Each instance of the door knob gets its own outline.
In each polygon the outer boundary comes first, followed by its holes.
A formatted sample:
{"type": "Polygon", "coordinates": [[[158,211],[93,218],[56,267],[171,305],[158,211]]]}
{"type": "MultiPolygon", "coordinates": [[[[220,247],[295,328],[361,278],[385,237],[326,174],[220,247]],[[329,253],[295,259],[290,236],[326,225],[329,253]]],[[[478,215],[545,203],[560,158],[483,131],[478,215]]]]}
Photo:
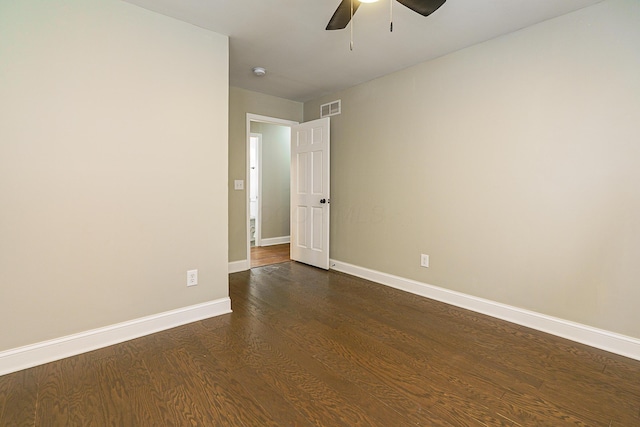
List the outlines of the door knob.
{"type": "Polygon", "coordinates": [[[325,200],[324,198],[320,200],[321,205],[322,204],[325,204],[326,202],[326,198],[325,200]]]}

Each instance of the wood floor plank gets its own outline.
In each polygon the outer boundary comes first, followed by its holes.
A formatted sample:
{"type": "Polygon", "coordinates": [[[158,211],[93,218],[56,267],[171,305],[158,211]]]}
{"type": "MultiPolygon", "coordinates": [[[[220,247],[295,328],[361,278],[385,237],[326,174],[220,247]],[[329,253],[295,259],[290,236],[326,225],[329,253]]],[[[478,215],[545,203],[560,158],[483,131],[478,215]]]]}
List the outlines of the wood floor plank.
{"type": "MultiPolygon", "coordinates": [[[[611,393],[608,380],[601,380],[599,388],[578,379],[573,383],[582,390],[580,395],[566,394],[566,384],[548,381],[541,387],[540,392],[560,408],[569,408],[586,418],[595,419],[605,423],[613,419],[631,425],[636,424],[640,426],[640,419],[638,419],[638,411],[640,407],[640,398],[629,393],[619,392],[611,393]],[[607,413],[609,408],[617,408],[615,414],[607,413]]],[[[639,383],[636,387],[640,387],[639,383]]]]}
{"type": "Polygon", "coordinates": [[[8,389],[5,396],[4,408],[0,422],[0,426],[34,426],[36,421],[37,400],[38,392],[37,377],[34,369],[27,369],[13,374],[9,374],[7,381],[8,389]]]}
{"type": "MultiPolygon", "coordinates": [[[[321,426],[333,425],[340,426],[369,425],[367,426],[385,425],[377,422],[360,405],[371,409],[369,397],[360,394],[354,385],[345,383],[324,369],[304,358],[295,358],[291,349],[286,349],[279,345],[277,340],[265,340],[262,336],[269,333],[261,329],[260,334],[247,330],[241,338],[243,344],[235,349],[251,368],[259,372],[263,379],[282,392],[287,399],[316,425],[321,426]]],[[[400,421],[402,417],[398,415],[395,419],[399,421],[397,425],[407,425],[400,421]]]]}
{"type": "MultiPolygon", "coordinates": [[[[600,365],[596,367],[598,370],[601,369],[601,365],[600,365]]],[[[262,296],[263,296],[263,294],[259,294],[262,296]]],[[[300,303],[300,301],[296,301],[299,303],[300,303]]],[[[317,306],[317,302],[316,300],[316,304],[317,306]]],[[[548,367],[547,368],[548,370],[548,367]]]]}
{"type": "Polygon", "coordinates": [[[284,244],[259,247],[251,246],[251,268],[286,262],[290,261],[290,244],[284,244]]]}
{"type": "Polygon", "coordinates": [[[69,425],[96,426],[103,425],[103,415],[101,411],[101,398],[99,388],[99,383],[103,380],[95,375],[95,365],[104,359],[92,352],[83,354],[65,359],[59,361],[62,370],[65,374],[67,397],[69,408],[69,425]]]}
{"type": "MultiPolygon", "coordinates": [[[[217,363],[215,359],[201,343],[194,334],[192,328],[179,327],[167,332],[175,346],[167,346],[162,354],[162,358],[168,363],[176,384],[181,382],[180,378],[187,378],[189,389],[194,391],[200,396],[199,400],[192,399],[192,405],[199,409],[193,411],[193,418],[216,420],[224,425],[274,425],[269,416],[264,414],[264,409],[253,400],[250,395],[226,368],[224,364],[217,363]]],[[[197,323],[194,329],[202,333],[207,330],[197,323]]],[[[172,384],[159,384],[158,389],[172,388],[172,384]]],[[[176,393],[172,399],[184,399],[180,393],[176,393]]],[[[184,401],[180,405],[188,405],[184,401]]],[[[177,420],[184,422],[188,420],[177,420]]]]}
{"type": "Polygon", "coordinates": [[[162,391],[163,398],[167,402],[167,406],[172,420],[170,425],[180,426],[184,425],[201,426],[215,425],[220,421],[213,418],[208,411],[206,402],[203,402],[200,398],[193,395],[193,390],[182,384],[162,391]]]}
{"type": "Polygon", "coordinates": [[[14,390],[20,387],[21,378],[22,372],[16,372],[0,376],[0,426],[4,418],[5,409],[9,400],[10,396],[14,390]]]}
{"type": "MultiPolygon", "coordinates": [[[[292,335],[270,323],[261,332],[261,337],[268,338],[269,342],[276,343],[275,347],[279,352],[287,354],[290,358],[303,365],[306,371],[315,377],[322,380],[322,382],[361,409],[367,414],[375,415],[375,419],[385,425],[393,424],[398,425],[410,424],[405,412],[391,409],[386,403],[389,398],[389,393],[377,396],[370,393],[363,393],[361,385],[344,376],[342,371],[337,370],[332,366],[322,363],[316,356],[318,352],[317,342],[303,340],[289,339],[292,335]]],[[[391,392],[391,388],[386,391],[391,392]]]]}
{"type": "Polygon", "coordinates": [[[302,427],[309,427],[313,425],[311,421],[304,417],[291,402],[287,401],[278,390],[273,388],[270,384],[265,381],[261,380],[259,373],[248,367],[244,367],[234,372],[234,378],[241,384],[250,384],[250,394],[261,406],[267,410],[274,423],[279,426],[302,427]]]}
{"type": "Polygon", "coordinates": [[[47,423],[51,425],[69,425],[69,407],[67,386],[63,364],[58,361],[36,367],[33,371],[37,377],[38,387],[38,403],[36,408],[35,421],[35,425],[40,424],[47,423]]]}
{"type": "Polygon", "coordinates": [[[133,418],[134,426],[149,426],[153,425],[172,426],[178,426],[178,424],[174,423],[167,406],[167,402],[163,399],[161,395],[150,383],[146,385],[138,385],[130,387],[128,394],[131,400],[130,404],[133,414],[133,418]]]}
{"type": "MultiPolygon", "coordinates": [[[[477,424],[488,423],[494,425],[512,425],[512,423],[497,415],[485,405],[496,403],[497,399],[486,395],[487,383],[481,383],[485,390],[481,393],[472,386],[427,365],[417,364],[408,356],[369,337],[361,336],[351,328],[343,327],[331,330],[326,326],[319,324],[313,319],[317,313],[299,312],[300,317],[291,317],[287,323],[282,314],[269,323],[272,327],[276,327],[289,337],[291,342],[301,343],[318,359],[337,372],[344,372],[354,374],[349,379],[361,385],[367,392],[384,400],[392,399],[394,404],[403,407],[404,413],[414,417],[413,422],[422,424],[426,420],[434,424],[435,413],[420,413],[420,409],[433,407],[445,401],[453,402],[437,410],[447,422],[461,423],[461,420],[455,409],[460,402],[465,402],[466,412],[466,423],[477,424]],[[374,354],[374,358],[359,359],[360,354],[374,354]],[[404,387],[397,389],[393,388],[400,381],[404,387]],[[370,381],[360,382],[360,380],[369,377],[370,381]],[[452,387],[456,381],[459,387],[452,387]],[[372,388],[371,383],[378,386],[372,388]]],[[[259,318],[260,314],[252,311],[252,318],[259,318]]],[[[496,395],[501,396],[505,390],[500,390],[496,395]]],[[[265,304],[260,304],[260,308],[265,309],[265,304]]]]}
{"type": "MultiPolygon", "coordinates": [[[[584,368],[574,356],[571,364],[563,364],[556,361],[547,362],[545,357],[533,357],[528,359],[525,364],[519,363],[516,366],[513,362],[526,346],[520,347],[511,335],[508,341],[494,342],[494,350],[489,350],[485,347],[475,345],[476,341],[468,340],[465,335],[459,336],[447,329],[438,331],[438,335],[442,335],[456,346],[456,341],[472,343],[474,347],[471,354],[476,361],[491,361],[496,366],[503,366],[511,372],[518,372],[520,378],[534,379],[533,384],[542,384],[539,374],[543,371],[548,379],[550,374],[554,375],[553,378],[559,381],[568,381],[583,377],[586,372],[592,373],[596,370],[600,370],[602,366],[598,364],[597,366],[584,368]]],[[[418,336],[431,341],[440,339],[436,336],[432,338],[428,335],[420,335],[422,331],[415,329],[411,331],[418,336]]],[[[469,354],[469,347],[463,346],[457,346],[456,351],[460,354],[469,354]]],[[[392,310],[385,314],[385,323],[394,318],[392,310]]],[[[529,345],[531,351],[535,353],[537,346],[529,345]]],[[[482,336],[484,328],[480,328],[478,336],[482,336]]],[[[596,380],[598,384],[602,386],[602,381],[596,380]]],[[[433,329],[433,321],[429,329],[433,329]]],[[[443,345],[446,341],[439,340],[443,345]]]]}
{"type": "Polygon", "coordinates": [[[228,329],[219,328],[207,321],[201,321],[197,327],[203,331],[199,334],[199,339],[210,352],[212,361],[217,365],[216,369],[224,371],[225,375],[232,377],[240,384],[249,384],[249,387],[243,385],[244,390],[252,396],[258,404],[267,409],[273,420],[280,426],[312,426],[311,422],[299,413],[297,409],[281,395],[279,391],[271,386],[268,382],[264,381],[258,372],[248,366],[238,358],[236,353],[232,349],[236,345],[229,342],[239,340],[237,336],[228,329]]]}
{"type": "Polygon", "coordinates": [[[136,426],[151,425],[174,426],[197,425],[253,427],[258,426],[394,426],[413,425],[436,426],[640,426],[640,362],[340,273],[316,269],[296,262],[284,262],[229,275],[232,312],[27,370],[0,377],[0,426],[136,426]]]}
{"type": "MultiPolygon", "coordinates": [[[[133,425],[148,425],[162,419],[164,425],[169,425],[170,418],[166,404],[161,398],[159,392],[154,388],[151,376],[143,359],[138,356],[137,347],[129,341],[113,347],[114,355],[107,359],[103,359],[99,364],[106,367],[110,366],[118,377],[118,383],[122,388],[127,399],[126,406],[131,413],[130,419],[133,425]]],[[[115,406],[122,408],[122,404],[115,406]]]]}
{"type": "MultiPolygon", "coordinates": [[[[167,361],[187,378],[189,389],[198,398],[194,400],[194,404],[198,406],[202,415],[222,425],[243,425],[236,404],[248,404],[248,401],[236,402],[230,396],[230,391],[224,389],[232,379],[227,375],[220,375],[219,378],[223,378],[223,382],[216,382],[211,372],[202,368],[202,354],[198,355],[186,348],[177,348],[165,354],[167,361]]],[[[267,418],[263,417],[261,413],[254,408],[255,418],[259,420],[265,425],[272,425],[267,418]]]]}
{"type": "Polygon", "coordinates": [[[97,389],[100,397],[100,404],[101,422],[105,425],[114,425],[125,426],[134,425],[135,418],[133,414],[132,405],[132,399],[125,384],[123,373],[116,358],[102,361],[96,365],[95,374],[98,385],[97,389]]]}
{"type": "Polygon", "coordinates": [[[171,349],[164,352],[147,356],[145,360],[150,372],[155,389],[161,400],[165,402],[167,417],[171,424],[179,426],[184,425],[214,425],[217,421],[209,409],[210,402],[204,393],[198,379],[191,373],[185,373],[183,364],[178,360],[171,349]]]}
{"type": "Polygon", "coordinates": [[[604,414],[594,418],[585,413],[576,413],[573,408],[561,407],[543,397],[539,396],[508,392],[503,399],[511,408],[509,415],[514,417],[516,420],[524,425],[545,425],[590,426],[606,426],[611,422],[610,417],[604,414]]]}
{"type": "MultiPolygon", "coordinates": [[[[375,317],[371,317],[366,314],[372,312],[378,313],[374,307],[364,307],[360,304],[357,308],[350,311],[349,307],[346,303],[342,305],[345,309],[336,315],[329,321],[341,318],[341,324],[357,325],[361,328],[370,328],[371,335],[380,340],[385,338],[381,334],[391,337],[389,344],[395,347],[406,343],[405,348],[415,343],[428,343],[428,345],[420,347],[414,352],[422,363],[429,363],[429,357],[435,358],[440,361],[453,362],[447,366],[448,370],[455,364],[464,366],[473,363],[476,374],[479,366],[483,368],[486,362],[465,350],[467,343],[460,340],[449,340],[455,345],[437,346],[437,335],[434,339],[428,335],[421,334],[422,330],[417,330],[412,333],[406,332],[406,326],[400,324],[398,328],[389,325],[389,316],[384,316],[385,322],[379,322],[375,317]]],[[[317,319],[322,318],[322,311],[329,311],[330,303],[326,304],[316,299],[311,302],[303,299],[292,290],[287,290],[290,299],[294,299],[297,306],[307,305],[304,312],[317,319]]],[[[510,376],[504,378],[503,382],[507,387],[516,386],[524,379],[528,380],[538,387],[543,383],[539,380],[530,378],[520,372],[517,378],[510,376]]],[[[486,377],[492,382],[501,374],[491,367],[486,377]]],[[[274,295],[276,302],[286,297],[282,294],[274,295]]],[[[435,322],[430,322],[430,329],[437,329],[435,322]]],[[[331,325],[336,326],[340,322],[334,321],[331,325]]],[[[505,390],[500,390],[497,395],[501,395],[505,390]]],[[[268,295],[259,294],[264,298],[268,295]]],[[[277,293],[276,289],[271,293],[277,293]]]]}
{"type": "MultiPolygon", "coordinates": [[[[366,408],[364,412],[372,411],[381,404],[379,401],[374,401],[362,395],[361,391],[348,382],[343,381],[339,378],[326,370],[326,368],[312,358],[302,349],[295,345],[291,346],[291,341],[279,335],[267,324],[263,323],[260,333],[260,337],[271,337],[268,341],[275,347],[271,350],[277,354],[294,360],[298,363],[303,363],[305,372],[313,375],[301,384],[308,384],[317,383],[319,389],[328,389],[332,391],[339,390],[341,395],[346,395],[348,402],[352,401],[357,404],[358,408],[366,408]]],[[[399,425],[403,416],[399,414],[387,411],[385,407],[378,408],[379,416],[386,412],[389,420],[393,419],[399,425]]],[[[343,402],[342,408],[349,408],[343,402]]],[[[257,337],[250,338],[245,336],[245,339],[257,339],[257,337]]],[[[248,318],[247,321],[253,321],[248,318]]]]}

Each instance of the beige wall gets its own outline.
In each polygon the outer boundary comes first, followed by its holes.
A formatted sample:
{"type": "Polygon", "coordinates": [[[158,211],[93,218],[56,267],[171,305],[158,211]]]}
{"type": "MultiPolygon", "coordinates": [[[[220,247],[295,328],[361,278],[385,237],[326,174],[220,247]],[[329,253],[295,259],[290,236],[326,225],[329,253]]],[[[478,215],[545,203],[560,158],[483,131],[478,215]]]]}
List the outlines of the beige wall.
{"type": "Polygon", "coordinates": [[[258,133],[262,135],[262,163],[261,167],[262,185],[262,204],[261,235],[262,239],[285,237],[290,235],[290,138],[290,127],[260,122],[251,122],[251,133],[258,133]]]}
{"type": "Polygon", "coordinates": [[[247,160],[246,147],[246,121],[247,113],[294,121],[301,122],[303,114],[303,104],[298,102],[288,100],[238,88],[231,87],[229,97],[229,234],[229,262],[239,261],[247,259],[247,234],[246,225],[247,221],[246,190],[246,186],[244,191],[233,190],[233,181],[239,179],[246,180],[246,164],[247,160]]]}
{"type": "Polygon", "coordinates": [[[305,104],[305,121],[317,118],[320,103],[342,98],[343,115],[332,117],[332,201],[331,258],[345,262],[635,337],[640,337],[640,175],[640,1],[619,0],[606,2],[305,104]],[[431,268],[425,269],[419,266],[421,252],[431,256],[431,268]]]}
{"type": "Polygon", "coordinates": [[[228,296],[227,217],[228,38],[115,0],[53,1],[0,1],[0,326],[0,351],[228,296]],[[199,269],[199,286],[186,288],[186,270],[199,269]]]}

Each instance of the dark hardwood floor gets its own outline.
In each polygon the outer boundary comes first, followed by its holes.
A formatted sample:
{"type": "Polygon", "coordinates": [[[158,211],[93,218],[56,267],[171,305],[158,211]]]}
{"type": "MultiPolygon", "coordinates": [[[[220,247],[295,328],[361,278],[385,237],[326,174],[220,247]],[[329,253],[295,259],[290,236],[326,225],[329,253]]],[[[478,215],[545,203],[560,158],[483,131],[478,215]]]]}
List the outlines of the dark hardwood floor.
{"type": "Polygon", "coordinates": [[[325,272],[292,261],[230,275],[230,290],[234,312],[67,359],[0,377],[0,426],[418,426],[640,426],[640,362],[578,344],[336,272],[325,272]]]}
{"type": "Polygon", "coordinates": [[[290,261],[290,244],[286,244],[258,247],[251,247],[251,268],[290,261]]]}

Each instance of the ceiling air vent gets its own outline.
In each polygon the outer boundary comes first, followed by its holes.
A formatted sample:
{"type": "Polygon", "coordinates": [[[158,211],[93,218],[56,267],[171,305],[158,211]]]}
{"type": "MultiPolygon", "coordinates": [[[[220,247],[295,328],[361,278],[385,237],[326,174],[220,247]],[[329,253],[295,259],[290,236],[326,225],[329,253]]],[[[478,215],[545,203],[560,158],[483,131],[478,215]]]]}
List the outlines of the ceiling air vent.
{"type": "Polygon", "coordinates": [[[338,101],[332,101],[332,102],[321,105],[320,109],[321,114],[321,118],[341,114],[341,100],[336,100],[338,101]]]}

